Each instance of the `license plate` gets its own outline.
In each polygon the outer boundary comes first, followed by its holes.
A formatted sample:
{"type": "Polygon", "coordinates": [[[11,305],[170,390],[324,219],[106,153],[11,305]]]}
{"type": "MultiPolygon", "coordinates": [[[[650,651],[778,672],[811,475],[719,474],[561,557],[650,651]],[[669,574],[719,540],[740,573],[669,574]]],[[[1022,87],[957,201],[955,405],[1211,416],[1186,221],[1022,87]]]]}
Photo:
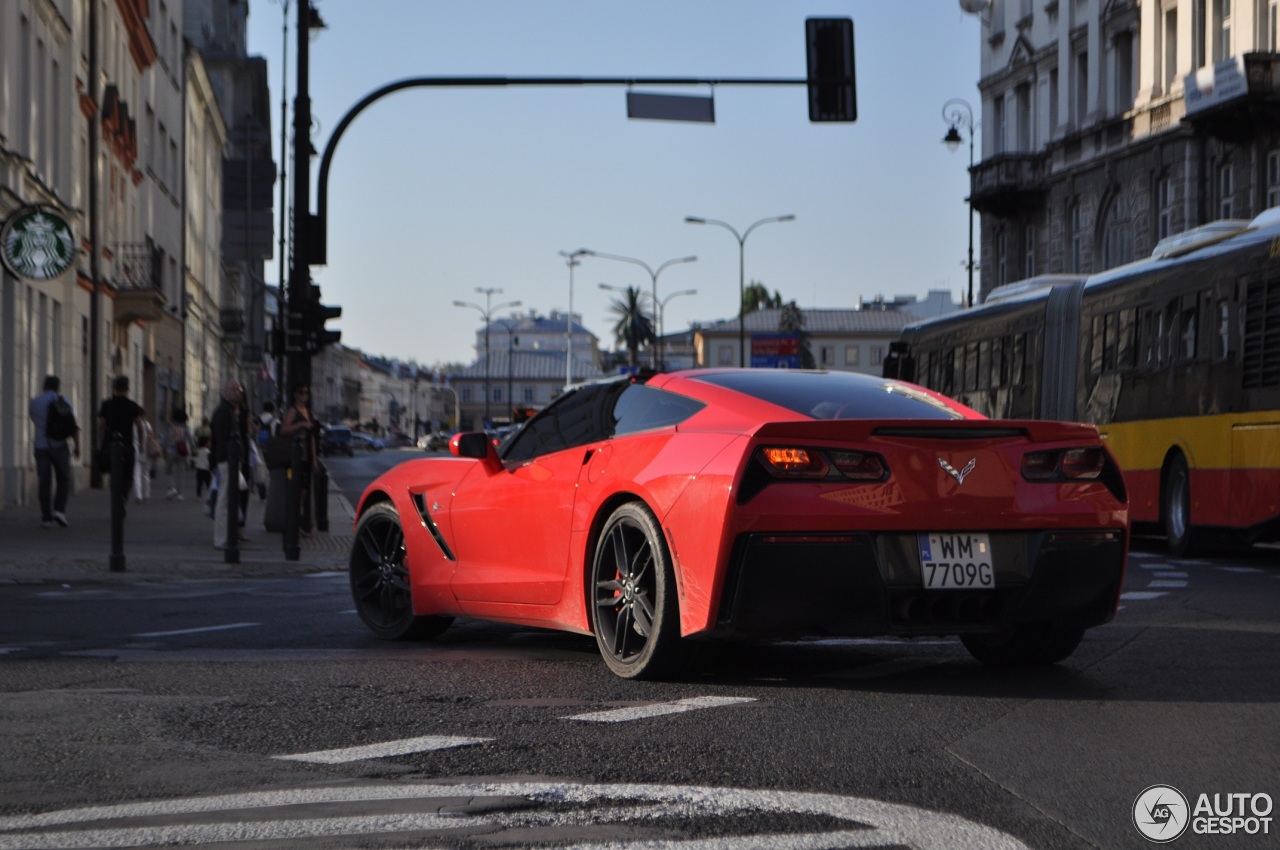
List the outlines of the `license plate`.
{"type": "Polygon", "coordinates": [[[918,540],[923,586],[927,589],[989,589],[995,587],[994,572],[989,536],[984,533],[930,533],[918,535],[918,540]]]}

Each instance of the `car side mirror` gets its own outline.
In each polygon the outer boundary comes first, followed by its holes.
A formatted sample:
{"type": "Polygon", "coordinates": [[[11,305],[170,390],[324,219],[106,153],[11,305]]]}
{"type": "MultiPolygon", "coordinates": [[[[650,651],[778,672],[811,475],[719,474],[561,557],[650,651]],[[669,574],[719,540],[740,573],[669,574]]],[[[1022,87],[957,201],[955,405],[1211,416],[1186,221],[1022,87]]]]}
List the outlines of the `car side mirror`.
{"type": "Polygon", "coordinates": [[[488,434],[484,432],[460,432],[451,437],[449,446],[451,454],[457,457],[476,459],[484,461],[486,466],[496,470],[501,464],[496,452],[496,447],[488,434]]]}

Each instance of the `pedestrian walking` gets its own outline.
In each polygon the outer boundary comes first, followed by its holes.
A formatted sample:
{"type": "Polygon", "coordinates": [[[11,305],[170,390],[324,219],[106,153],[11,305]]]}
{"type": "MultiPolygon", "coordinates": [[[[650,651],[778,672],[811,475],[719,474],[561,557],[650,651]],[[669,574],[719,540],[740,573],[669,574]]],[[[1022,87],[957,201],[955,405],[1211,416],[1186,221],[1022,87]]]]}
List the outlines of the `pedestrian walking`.
{"type": "Polygon", "coordinates": [[[29,416],[34,426],[34,453],[37,467],[38,489],[42,527],[49,528],[56,524],[66,528],[69,523],[65,513],[71,490],[71,457],[80,458],[79,429],[72,406],[60,393],[60,379],[53,374],[45,378],[42,392],[31,399],[29,405],[29,416]]]}
{"type": "Polygon", "coordinates": [[[238,379],[232,378],[226,384],[221,402],[214,412],[210,426],[211,460],[217,472],[218,494],[214,512],[214,548],[225,549],[227,542],[227,511],[236,510],[238,514],[239,538],[242,542],[248,539],[243,530],[245,519],[242,510],[241,490],[247,503],[247,476],[251,474],[248,463],[249,453],[248,409],[245,401],[243,385],[238,379]],[[238,445],[238,466],[233,469],[228,469],[228,446],[234,429],[238,445]],[[241,481],[245,482],[244,488],[239,485],[241,481]]]}
{"type": "Polygon", "coordinates": [[[302,463],[299,471],[299,505],[299,534],[310,537],[311,513],[307,508],[315,466],[318,462],[318,426],[310,412],[310,387],[305,385],[296,385],[291,392],[292,405],[285,411],[278,433],[291,437],[302,445],[302,463]]]}
{"type": "Polygon", "coordinates": [[[184,497],[184,484],[188,467],[192,462],[192,454],[195,447],[193,436],[187,424],[188,418],[186,412],[180,407],[176,407],[172,412],[166,443],[166,454],[170,479],[170,485],[165,498],[181,501],[184,497]]]}
{"type": "Polygon", "coordinates": [[[141,422],[142,426],[135,448],[135,461],[133,477],[133,490],[135,500],[139,503],[149,500],[151,492],[151,483],[155,470],[155,465],[164,455],[163,449],[150,422],[146,417],[144,412],[141,422]]]}
{"type": "Polygon", "coordinates": [[[212,488],[211,454],[208,435],[197,438],[194,460],[195,477],[196,481],[195,488],[196,499],[201,499],[204,495],[205,491],[212,488]]]}
{"type": "MultiPolygon", "coordinates": [[[[112,451],[118,451],[122,459],[120,476],[112,476],[111,486],[113,497],[127,500],[135,466],[135,446],[145,446],[143,427],[145,419],[142,407],[128,397],[130,382],[128,376],[120,375],[113,380],[111,397],[103,401],[98,412],[100,443],[109,458],[112,451]]],[[[104,464],[105,471],[110,475],[113,471],[109,464],[104,464]]]]}

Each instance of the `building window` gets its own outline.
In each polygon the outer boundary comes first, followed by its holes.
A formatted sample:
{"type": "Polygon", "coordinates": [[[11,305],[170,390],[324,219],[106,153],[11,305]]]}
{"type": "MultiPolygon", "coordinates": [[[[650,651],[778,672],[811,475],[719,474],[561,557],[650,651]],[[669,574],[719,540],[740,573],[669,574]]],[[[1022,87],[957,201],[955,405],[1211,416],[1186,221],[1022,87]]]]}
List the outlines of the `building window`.
{"type": "Polygon", "coordinates": [[[1157,221],[1157,239],[1162,239],[1172,235],[1173,202],[1174,204],[1172,182],[1169,177],[1165,176],[1158,179],[1156,195],[1157,221]]]}
{"type": "Polygon", "coordinates": [[[1265,41],[1266,50],[1272,52],[1280,50],[1280,0],[1270,0],[1268,5],[1265,41]]]}
{"type": "Polygon", "coordinates": [[[1107,216],[1103,238],[1103,268],[1110,268],[1129,262],[1134,258],[1133,247],[1133,223],[1129,205],[1123,195],[1118,195],[1114,200],[1107,216]]]}
{"type": "Polygon", "coordinates": [[[1194,0],[1192,7],[1192,70],[1204,67],[1206,56],[1205,0],[1194,0]]]}
{"type": "Polygon", "coordinates": [[[1006,118],[1005,99],[1002,94],[993,98],[993,152],[997,154],[1005,152],[1005,138],[1006,118]]]}
{"type": "Polygon", "coordinates": [[[1083,51],[1076,55],[1074,120],[1077,128],[1083,128],[1088,109],[1088,51],[1083,51]]]}
{"type": "Polygon", "coordinates": [[[860,365],[860,348],[857,346],[845,346],[844,360],[845,366],[856,366],[860,365]]]}
{"type": "Polygon", "coordinates": [[[1027,83],[1022,83],[1015,88],[1014,95],[1016,110],[1016,151],[1033,151],[1032,127],[1033,113],[1031,84],[1027,83]]]}
{"type": "Polygon", "coordinates": [[[1024,278],[1030,278],[1036,275],[1035,250],[1035,245],[1036,239],[1035,226],[1028,224],[1024,230],[1024,278]]]}
{"type": "Polygon", "coordinates": [[[1225,164],[1219,167],[1218,176],[1218,184],[1220,208],[1219,210],[1220,218],[1227,219],[1232,218],[1234,209],[1233,203],[1234,189],[1234,170],[1232,164],[1225,164]]]}
{"type": "Polygon", "coordinates": [[[872,346],[870,350],[871,358],[871,364],[874,366],[878,366],[882,364],[884,357],[884,346],[872,346]]]}
{"type": "Polygon", "coordinates": [[[1057,67],[1050,69],[1049,76],[1049,130],[1050,134],[1056,132],[1059,122],[1059,76],[1057,67]]]}
{"type": "Polygon", "coordinates": [[[1081,272],[1082,241],[1080,204],[1078,200],[1074,200],[1069,203],[1068,216],[1068,223],[1070,251],[1068,261],[1068,271],[1074,273],[1081,272]]]}
{"type": "Polygon", "coordinates": [[[1232,55],[1232,0],[1214,0],[1214,62],[1220,62],[1232,55]]]}
{"type": "Polygon", "coordinates": [[[535,390],[531,387],[523,387],[523,400],[527,403],[531,403],[535,401],[535,390]]]}
{"type": "Polygon", "coordinates": [[[1177,7],[1167,10],[1164,16],[1163,47],[1164,58],[1163,65],[1163,93],[1169,95],[1177,78],[1177,7]]]}
{"type": "Polygon", "coordinates": [[[1133,72],[1134,68],[1133,55],[1134,33],[1127,31],[1117,35],[1113,41],[1114,81],[1114,114],[1122,115],[1134,106],[1134,91],[1133,72]]]}
{"type": "Polygon", "coordinates": [[[1280,151],[1270,151],[1267,156],[1267,207],[1280,206],[1280,151]]]}
{"type": "Polygon", "coordinates": [[[722,345],[718,347],[718,356],[717,361],[719,366],[728,366],[733,365],[734,357],[734,347],[727,345],[722,345]]]}
{"type": "Polygon", "coordinates": [[[821,365],[826,366],[834,365],[834,348],[831,346],[820,346],[820,359],[821,365]]]}
{"type": "Polygon", "coordinates": [[[502,390],[500,386],[494,386],[491,388],[492,402],[502,402],[502,390]]]}
{"type": "Polygon", "coordinates": [[[463,386],[461,389],[461,402],[468,402],[472,401],[472,388],[469,386],[463,386]]]}

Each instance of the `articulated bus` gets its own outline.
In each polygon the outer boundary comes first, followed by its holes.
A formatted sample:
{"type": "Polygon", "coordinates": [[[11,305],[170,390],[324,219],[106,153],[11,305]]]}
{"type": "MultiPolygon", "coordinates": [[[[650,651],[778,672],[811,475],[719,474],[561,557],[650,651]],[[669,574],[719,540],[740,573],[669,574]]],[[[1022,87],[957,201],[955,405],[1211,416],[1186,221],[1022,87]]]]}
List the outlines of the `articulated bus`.
{"type": "Polygon", "coordinates": [[[1164,530],[1171,553],[1184,555],[1193,544],[1280,540],[1280,207],[1249,221],[1216,222],[1161,242],[1149,258],[1089,276],[1042,276],[995,289],[981,306],[907,327],[886,361],[885,374],[913,381],[951,396],[991,417],[1074,420],[1096,424],[1124,472],[1135,529],[1164,530]]]}

